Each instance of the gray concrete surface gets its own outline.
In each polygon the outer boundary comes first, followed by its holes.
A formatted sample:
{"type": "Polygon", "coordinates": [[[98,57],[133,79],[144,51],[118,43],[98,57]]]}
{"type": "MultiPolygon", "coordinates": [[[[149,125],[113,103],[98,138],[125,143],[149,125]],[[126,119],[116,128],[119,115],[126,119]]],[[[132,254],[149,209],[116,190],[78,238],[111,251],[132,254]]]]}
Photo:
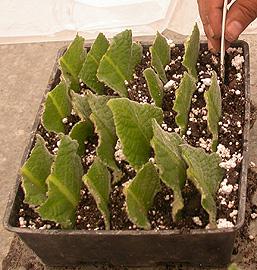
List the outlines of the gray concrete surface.
{"type": "Polygon", "coordinates": [[[57,43],[42,43],[34,44],[4,45],[0,46],[0,126],[0,221],[0,263],[8,251],[12,235],[4,230],[2,224],[2,219],[10,190],[15,182],[15,178],[20,164],[21,157],[28,140],[31,128],[50,74],[53,66],[58,48],[62,47],[64,44],[62,41],[57,43]]]}
{"type": "MultiPolygon", "coordinates": [[[[58,48],[63,46],[66,42],[57,42],[53,43],[43,43],[8,45],[0,45],[0,145],[0,241],[0,264],[8,252],[13,235],[4,230],[2,224],[2,220],[9,193],[15,182],[16,174],[18,170],[22,154],[28,140],[33,121],[47,83],[55,58],[58,48]]],[[[243,39],[247,40],[250,44],[251,62],[251,93],[253,101],[257,104],[257,36],[245,36],[243,39]]],[[[257,123],[251,131],[250,156],[250,160],[257,164],[257,123]]],[[[244,266],[245,255],[236,259],[243,266],[242,270],[257,270],[257,263],[244,266]]],[[[251,252],[257,252],[257,241],[256,239],[250,243],[251,252]]],[[[35,259],[32,254],[23,247],[25,251],[20,255],[26,257],[26,251],[29,255],[29,258],[35,259]]],[[[253,224],[251,228],[255,233],[257,225],[253,224]]],[[[14,244],[19,241],[15,239],[14,244]]],[[[25,268],[20,266],[20,270],[25,268]]],[[[245,245],[250,244],[246,241],[245,245]]]]}

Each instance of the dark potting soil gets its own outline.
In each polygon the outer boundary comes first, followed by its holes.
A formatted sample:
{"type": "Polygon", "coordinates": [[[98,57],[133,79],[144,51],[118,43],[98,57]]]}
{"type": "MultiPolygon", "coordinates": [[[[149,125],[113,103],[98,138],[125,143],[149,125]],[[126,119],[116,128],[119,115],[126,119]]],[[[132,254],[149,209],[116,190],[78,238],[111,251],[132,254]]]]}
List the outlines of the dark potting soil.
{"type": "MultiPolygon", "coordinates": [[[[241,158],[243,142],[243,137],[245,98],[244,94],[245,84],[245,75],[242,69],[238,68],[236,59],[244,54],[242,48],[231,48],[227,56],[226,63],[226,80],[225,84],[220,83],[222,98],[222,117],[220,121],[219,140],[220,147],[218,151],[222,157],[227,169],[216,198],[218,227],[234,226],[237,218],[238,200],[238,190],[241,166],[241,158]]],[[[173,198],[173,192],[163,184],[160,192],[156,195],[153,206],[147,214],[153,230],[165,230],[177,228],[185,232],[191,229],[204,228],[208,225],[208,216],[201,206],[199,192],[188,179],[182,191],[185,206],[181,214],[181,220],[177,222],[172,221],[171,213],[173,198]]],[[[213,69],[219,74],[219,56],[211,54],[205,46],[201,46],[197,67],[198,75],[197,89],[193,96],[189,117],[188,129],[184,138],[190,145],[204,148],[206,152],[210,152],[211,136],[207,127],[207,112],[203,94],[209,87],[213,69]]],[[[179,133],[175,120],[176,112],[172,110],[175,97],[175,92],[178,87],[185,70],[182,64],[184,50],[183,46],[172,46],[171,51],[171,63],[165,67],[168,83],[164,87],[164,95],[163,102],[164,120],[161,126],[165,131],[179,133]]],[[[122,180],[113,186],[110,198],[111,230],[139,230],[136,226],[131,223],[126,213],[125,198],[123,194],[123,183],[135,177],[135,171],[121,158],[117,156],[117,164],[124,174],[122,180]]],[[[85,186],[81,189],[81,200],[77,210],[76,229],[101,230],[105,229],[103,218],[92,196],[85,186]]],[[[142,61],[137,67],[133,76],[133,80],[128,83],[128,93],[129,99],[142,103],[153,103],[149,93],[143,73],[144,69],[150,66],[150,53],[145,47],[142,61]]],[[[42,221],[36,212],[26,204],[22,202],[16,226],[47,229],[60,227],[53,222],[42,221]]],[[[91,165],[96,154],[98,139],[96,134],[90,141],[86,142],[86,151],[82,159],[83,168],[85,174],[91,165]]],[[[58,135],[47,132],[41,124],[37,132],[45,139],[48,150],[52,153],[56,153],[58,149],[58,135]]],[[[67,133],[80,118],[73,114],[65,120],[65,124],[67,133]]],[[[112,90],[106,87],[106,95],[117,95],[112,90]]],[[[82,84],[81,93],[88,87],[82,84]]]]}

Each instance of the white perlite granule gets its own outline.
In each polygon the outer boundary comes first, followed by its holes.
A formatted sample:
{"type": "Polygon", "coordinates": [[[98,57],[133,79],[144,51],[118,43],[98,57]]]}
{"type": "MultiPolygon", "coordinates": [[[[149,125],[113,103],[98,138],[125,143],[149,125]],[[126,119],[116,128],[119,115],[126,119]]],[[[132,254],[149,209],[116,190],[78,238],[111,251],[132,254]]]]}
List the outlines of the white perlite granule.
{"type": "Polygon", "coordinates": [[[196,216],[192,218],[193,222],[197,225],[200,226],[202,226],[202,222],[198,216],[196,216]]]}
{"type": "Polygon", "coordinates": [[[234,227],[234,224],[226,219],[225,218],[221,218],[217,220],[217,227],[220,228],[229,228],[234,227]]]}
{"type": "Polygon", "coordinates": [[[244,57],[239,55],[236,55],[232,60],[232,66],[233,66],[238,70],[240,70],[241,69],[244,62],[244,57]]]}
{"type": "Polygon", "coordinates": [[[211,78],[205,78],[200,80],[202,81],[204,85],[209,86],[211,85],[211,78]]]}
{"type": "Polygon", "coordinates": [[[230,158],[230,150],[223,145],[222,144],[218,144],[217,149],[217,151],[216,151],[218,155],[222,158],[230,158]]]}
{"type": "Polygon", "coordinates": [[[242,158],[242,156],[239,152],[239,154],[233,154],[231,159],[228,160],[220,163],[219,166],[222,168],[224,168],[228,170],[232,168],[235,168],[237,164],[237,163],[241,162],[242,158]]]}
{"type": "Polygon", "coordinates": [[[176,85],[176,81],[172,80],[168,81],[164,86],[164,90],[169,90],[171,87],[176,85]]]}
{"type": "Polygon", "coordinates": [[[252,213],[251,216],[252,219],[256,219],[257,217],[257,213],[252,213]]]}
{"type": "Polygon", "coordinates": [[[64,124],[68,123],[68,119],[66,117],[62,119],[62,121],[64,124]]]}
{"type": "Polygon", "coordinates": [[[120,140],[117,140],[117,142],[115,148],[116,152],[115,150],[115,158],[117,161],[121,161],[126,159],[124,155],[122,150],[122,146],[120,140]]]}
{"type": "Polygon", "coordinates": [[[171,48],[174,48],[175,46],[175,44],[173,40],[166,38],[166,40],[168,44],[171,48]]]}
{"type": "Polygon", "coordinates": [[[229,215],[231,218],[236,217],[238,214],[238,210],[233,210],[229,215]]]}

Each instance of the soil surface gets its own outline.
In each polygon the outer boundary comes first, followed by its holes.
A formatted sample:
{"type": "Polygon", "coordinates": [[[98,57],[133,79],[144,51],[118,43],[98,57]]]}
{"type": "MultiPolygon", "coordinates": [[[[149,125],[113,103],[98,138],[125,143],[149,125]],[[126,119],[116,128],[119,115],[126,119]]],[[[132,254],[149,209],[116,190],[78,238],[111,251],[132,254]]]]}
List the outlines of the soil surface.
{"type": "MultiPolygon", "coordinates": [[[[226,72],[225,85],[219,80],[222,97],[222,116],[220,122],[218,153],[222,158],[226,172],[217,195],[216,203],[218,210],[217,214],[218,228],[231,227],[236,224],[238,211],[238,195],[242,156],[245,112],[245,82],[243,48],[230,48],[226,61],[226,72]]],[[[200,194],[188,179],[182,193],[185,203],[181,221],[176,222],[172,221],[171,212],[173,197],[173,192],[164,185],[155,198],[153,206],[147,214],[153,230],[165,230],[177,228],[183,231],[198,228],[205,228],[208,224],[208,216],[201,206],[200,201],[200,194]]],[[[193,96],[189,116],[188,129],[184,138],[190,145],[201,147],[207,152],[211,153],[211,135],[207,127],[207,112],[203,94],[209,88],[211,75],[214,70],[219,74],[219,56],[212,54],[202,45],[197,65],[198,76],[197,89],[193,96]]],[[[182,64],[184,47],[173,46],[171,50],[171,62],[165,68],[169,83],[164,86],[165,91],[163,101],[164,120],[161,126],[166,131],[179,133],[175,120],[176,112],[172,110],[175,97],[175,92],[178,87],[185,70],[182,64]]],[[[135,176],[133,168],[123,160],[118,157],[116,161],[118,166],[122,169],[124,176],[120,182],[113,187],[110,197],[111,229],[116,230],[123,229],[140,230],[128,220],[125,207],[125,198],[123,194],[123,184],[135,176]]],[[[77,212],[76,229],[101,230],[105,229],[103,218],[92,196],[85,186],[81,189],[81,200],[77,212]]],[[[144,69],[150,66],[150,52],[145,48],[142,61],[137,67],[132,80],[128,84],[129,99],[142,103],[152,103],[153,101],[150,96],[143,74],[144,69]]],[[[25,203],[21,203],[16,225],[22,227],[46,229],[59,228],[59,224],[42,220],[34,210],[25,203]]],[[[86,145],[87,150],[82,158],[82,162],[85,174],[92,163],[95,156],[98,139],[96,134],[86,145]]],[[[38,129],[38,133],[45,139],[48,150],[53,154],[58,151],[58,135],[47,132],[41,124],[38,129]]],[[[80,118],[73,113],[65,122],[67,133],[80,118]]],[[[105,88],[106,94],[115,95],[111,89],[105,88]]],[[[88,86],[81,84],[81,95],[88,86]]],[[[24,196],[21,188],[19,193],[24,196]]]]}

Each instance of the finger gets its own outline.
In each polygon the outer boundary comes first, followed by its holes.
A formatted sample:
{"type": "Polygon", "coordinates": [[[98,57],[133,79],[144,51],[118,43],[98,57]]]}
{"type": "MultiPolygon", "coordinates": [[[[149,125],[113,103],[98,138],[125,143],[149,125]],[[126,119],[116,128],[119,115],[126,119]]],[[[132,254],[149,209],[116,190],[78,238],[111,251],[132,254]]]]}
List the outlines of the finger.
{"type": "Polygon", "coordinates": [[[212,53],[216,53],[220,51],[220,44],[221,46],[220,41],[221,43],[220,39],[208,38],[208,48],[212,53]]]}
{"type": "Polygon", "coordinates": [[[227,50],[230,46],[230,42],[229,42],[225,40],[225,50],[227,50]]]}
{"type": "Polygon", "coordinates": [[[214,36],[214,34],[209,22],[208,13],[209,15],[208,3],[207,5],[206,0],[197,0],[198,4],[198,7],[201,20],[203,24],[204,30],[207,37],[210,38],[214,36]]]}
{"type": "Polygon", "coordinates": [[[227,14],[226,29],[225,37],[228,42],[232,42],[235,41],[244,30],[257,16],[257,0],[237,0],[232,6],[227,14]]]}
{"type": "Polygon", "coordinates": [[[206,0],[197,0],[198,6],[200,17],[202,21],[203,25],[205,25],[209,23],[208,18],[208,11],[206,3],[206,0]]]}
{"type": "Polygon", "coordinates": [[[219,39],[221,36],[222,17],[222,13],[223,9],[224,0],[208,0],[210,1],[205,1],[206,4],[204,5],[208,5],[209,15],[208,13],[208,18],[210,26],[213,32],[213,34],[212,38],[217,39],[219,39]]]}

